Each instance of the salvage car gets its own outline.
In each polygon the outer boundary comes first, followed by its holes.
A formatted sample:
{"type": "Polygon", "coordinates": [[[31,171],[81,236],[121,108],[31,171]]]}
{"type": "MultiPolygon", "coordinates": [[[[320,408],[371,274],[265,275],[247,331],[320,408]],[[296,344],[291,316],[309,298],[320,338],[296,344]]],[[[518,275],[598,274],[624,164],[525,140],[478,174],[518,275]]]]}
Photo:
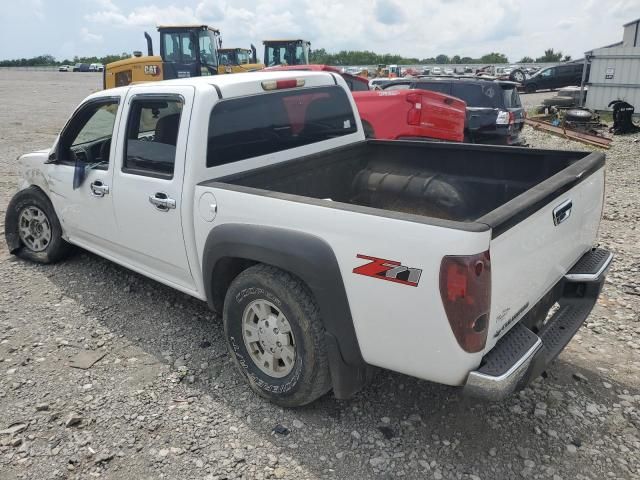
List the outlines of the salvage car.
{"type": "Polygon", "coordinates": [[[466,105],[462,100],[438,93],[424,90],[410,90],[384,91],[375,90],[367,92],[355,91],[353,95],[363,127],[366,138],[373,138],[393,140],[401,139],[408,140],[432,140],[462,142],[464,138],[466,115],[466,105]]]}
{"type": "Polygon", "coordinates": [[[382,86],[385,91],[400,89],[419,89],[440,92],[463,100],[467,106],[467,112],[465,130],[465,142],[501,145],[520,145],[524,143],[520,134],[523,128],[526,114],[521,102],[516,82],[489,80],[473,77],[445,78],[440,77],[434,78],[423,77],[415,80],[399,80],[382,86]]]}
{"type": "MultiPolygon", "coordinates": [[[[569,86],[578,86],[581,84],[584,65],[583,60],[576,62],[571,62],[545,68],[538,71],[536,73],[520,82],[522,89],[528,93],[533,93],[539,90],[553,90],[569,86]]],[[[590,63],[587,67],[586,79],[587,81],[590,69],[590,63]]]]}
{"type": "Polygon", "coordinates": [[[353,96],[356,103],[366,137],[391,140],[402,139],[451,141],[461,142],[464,138],[466,104],[459,99],[431,91],[396,91],[382,92],[376,89],[369,92],[369,81],[363,77],[349,74],[331,66],[319,64],[310,65],[269,67],[263,71],[322,71],[333,72],[342,76],[353,96]]]}
{"type": "Polygon", "coordinates": [[[23,259],[46,264],[64,259],[74,244],[205,302],[221,316],[230,356],[254,392],[285,408],[308,404],[332,389],[337,398],[348,398],[365,385],[376,366],[442,384],[464,387],[465,393],[483,398],[501,399],[536,378],[569,342],[592,310],[603,284],[611,253],[594,247],[603,205],[605,156],[600,152],[553,151],[435,142],[366,140],[350,91],[341,76],[327,72],[261,72],[179,79],[126,86],[93,93],[77,107],[51,148],[23,155],[18,159],[19,189],[8,204],[4,228],[9,251],[23,259]]]}

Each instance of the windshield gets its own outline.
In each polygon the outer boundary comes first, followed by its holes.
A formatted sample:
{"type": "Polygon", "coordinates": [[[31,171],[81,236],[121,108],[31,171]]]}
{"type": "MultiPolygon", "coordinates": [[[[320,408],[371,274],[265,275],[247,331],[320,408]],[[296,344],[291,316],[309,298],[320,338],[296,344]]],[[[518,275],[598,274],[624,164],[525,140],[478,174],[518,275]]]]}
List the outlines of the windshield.
{"type": "Polygon", "coordinates": [[[308,64],[308,49],[307,44],[297,43],[288,43],[267,45],[265,49],[265,61],[267,66],[286,65],[295,65],[308,64]]]}
{"type": "Polygon", "coordinates": [[[233,65],[236,63],[235,60],[235,56],[233,51],[228,51],[224,52],[220,52],[220,64],[223,65],[233,65]]]}
{"type": "Polygon", "coordinates": [[[250,53],[249,53],[245,51],[238,51],[237,56],[237,62],[239,65],[248,64],[251,62],[250,53]]]}
{"type": "Polygon", "coordinates": [[[213,32],[209,30],[203,30],[199,32],[199,40],[200,58],[202,63],[208,65],[213,66],[217,66],[217,57],[216,53],[217,49],[216,40],[215,36],[213,32]]]}

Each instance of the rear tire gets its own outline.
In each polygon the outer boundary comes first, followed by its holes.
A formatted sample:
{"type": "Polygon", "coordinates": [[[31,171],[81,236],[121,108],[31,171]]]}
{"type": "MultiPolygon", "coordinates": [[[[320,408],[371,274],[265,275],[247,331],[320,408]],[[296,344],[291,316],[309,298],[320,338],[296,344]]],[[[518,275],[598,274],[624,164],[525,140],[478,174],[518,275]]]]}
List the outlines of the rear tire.
{"type": "Polygon", "coordinates": [[[46,194],[37,187],[30,187],[18,192],[11,200],[8,206],[5,218],[5,237],[11,253],[23,259],[45,264],[54,263],[66,257],[71,252],[71,246],[62,237],[62,229],[54,208],[46,194]]]}
{"type": "Polygon", "coordinates": [[[573,97],[555,96],[553,97],[547,98],[542,101],[545,106],[554,106],[567,107],[571,107],[577,105],[573,97]]]}
{"type": "Polygon", "coordinates": [[[255,393],[282,407],[297,407],[310,403],[328,392],[331,386],[328,359],[324,342],[324,332],[318,307],[306,285],[293,275],[271,266],[259,264],[245,270],[235,278],[226,294],[223,312],[223,323],[228,348],[232,359],[255,393]]]}
{"type": "Polygon", "coordinates": [[[519,69],[516,69],[511,72],[509,76],[510,80],[520,83],[524,82],[526,80],[526,76],[523,70],[519,69]]]}

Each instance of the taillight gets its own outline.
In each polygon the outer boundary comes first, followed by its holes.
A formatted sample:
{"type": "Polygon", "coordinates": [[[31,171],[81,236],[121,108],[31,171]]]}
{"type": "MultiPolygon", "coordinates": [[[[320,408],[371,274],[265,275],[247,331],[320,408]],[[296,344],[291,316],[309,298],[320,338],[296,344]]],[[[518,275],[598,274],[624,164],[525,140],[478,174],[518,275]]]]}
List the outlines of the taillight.
{"type": "Polygon", "coordinates": [[[515,123],[515,116],[513,112],[507,111],[499,111],[496,120],[496,124],[501,125],[511,125],[515,123]]]}
{"type": "Polygon", "coordinates": [[[296,79],[292,79],[272,80],[262,81],[261,83],[263,90],[272,90],[292,88],[301,87],[305,85],[305,80],[300,78],[296,79]]]}
{"type": "Polygon", "coordinates": [[[420,125],[421,121],[422,103],[422,95],[416,93],[412,93],[407,95],[406,100],[407,102],[413,104],[409,111],[407,115],[407,123],[411,125],[420,125]]]}
{"type": "Polygon", "coordinates": [[[445,256],[441,262],[440,273],[440,293],[445,311],[456,340],[463,349],[470,353],[478,352],[484,349],[487,338],[490,308],[491,284],[491,266],[489,250],[480,254],[464,256],[445,256]]]}

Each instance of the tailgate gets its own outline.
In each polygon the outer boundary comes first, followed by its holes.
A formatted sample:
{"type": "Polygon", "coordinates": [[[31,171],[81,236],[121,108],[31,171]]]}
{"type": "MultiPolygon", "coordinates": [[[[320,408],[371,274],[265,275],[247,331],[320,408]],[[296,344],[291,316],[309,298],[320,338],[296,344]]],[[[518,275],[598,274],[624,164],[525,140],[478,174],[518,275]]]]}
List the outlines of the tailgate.
{"type": "Polygon", "coordinates": [[[500,337],[505,333],[560,280],[585,252],[595,244],[602,211],[604,188],[604,154],[593,153],[572,165],[480,219],[493,227],[490,247],[492,278],[491,313],[486,349],[492,348],[500,337]]]}

